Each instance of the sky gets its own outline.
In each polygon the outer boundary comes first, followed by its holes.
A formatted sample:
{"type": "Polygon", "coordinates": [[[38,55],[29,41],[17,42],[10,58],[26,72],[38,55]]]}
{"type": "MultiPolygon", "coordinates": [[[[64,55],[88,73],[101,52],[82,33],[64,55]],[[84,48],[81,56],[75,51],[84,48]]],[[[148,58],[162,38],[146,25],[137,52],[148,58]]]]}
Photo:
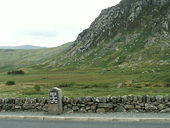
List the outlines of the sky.
{"type": "Polygon", "coordinates": [[[32,45],[50,47],[56,47],[68,42],[74,41],[79,33],[90,26],[90,25],[94,20],[100,13],[102,9],[118,4],[121,0],[0,0],[0,46],[9,46],[28,45],[32,45]]]}

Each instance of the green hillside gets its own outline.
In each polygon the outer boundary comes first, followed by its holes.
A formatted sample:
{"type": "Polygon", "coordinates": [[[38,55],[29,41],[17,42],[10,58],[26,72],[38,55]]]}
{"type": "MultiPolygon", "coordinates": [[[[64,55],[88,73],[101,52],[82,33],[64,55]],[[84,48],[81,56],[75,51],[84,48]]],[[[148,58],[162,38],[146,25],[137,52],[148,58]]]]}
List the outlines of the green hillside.
{"type": "Polygon", "coordinates": [[[33,65],[42,64],[53,59],[58,57],[58,55],[62,55],[70,46],[73,43],[68,43],[58,47],[54,48],[50,48],[34,50],[23,50],[5,49],[0,49],[0,71],[7,71],[20,68],[32,66],[33,65]]]}
{"type": "Polygon", "coordinates": [[[35,97],[40,96],[47,96],[46,92],[52,87],[56,86],[62,88],[65,95],[73,97],[78,96],[86,96],[90,95],[94,96],[121,95],[170,95],[170,26],[170,1],[168,0],[159,1],[147,0],[122,0],[118,5],[102,10],[100,15],[92,23],[89,28],[80,33],[75,41],[56,48],[51,48],[36,50],[0,50],[0,81],[1,95],[5,97],[7,92],[15,91],[9,96],[31,96],[35,97]],[[26,73],[25,75],[19,76],[18,75],[12,76],[6,74],[6,72],[15,69],[23,69],[26,73]],[[17,85],[10,88],[5,86],[4,87],[5,82],[12,80],[15,81],[17,85]],[[38,93],[34,87],[37,86],[41,86],[41,89],[38,93]]]}
{"type": "Polygon", "coordinates": [[[101,13],[91,25],[90,27],[79,34],[71,49],[59,59],[58,58],[50,62],[46,63],[46,65],[51,65],[52,68],[65,69],[98,69],[117,73],[122,72],[120,73],[136,74],[140,75],[140,82],[144,81],[149,82],[162,82],[166,83],[169,81],[170,77],[170,31],[169,27],[170,23],[170,1],[165,1],[161,3],[158,1],[152,2],[148,1],[148,3],[141,0],[122,0],[118,5],[105,9],[101,13]]]}

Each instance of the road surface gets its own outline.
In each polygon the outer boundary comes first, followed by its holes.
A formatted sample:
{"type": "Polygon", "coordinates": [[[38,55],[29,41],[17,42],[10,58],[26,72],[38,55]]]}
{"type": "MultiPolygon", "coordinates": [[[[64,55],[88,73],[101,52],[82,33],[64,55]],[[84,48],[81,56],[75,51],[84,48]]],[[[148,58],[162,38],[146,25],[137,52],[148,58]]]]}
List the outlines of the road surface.
{"type": "Polygon", "coordinates": [[[1,119],[0,122],[0,128],[170,128],[170,122],[168,123],[169,122],[164,123],[166,122],[104,122],[86,121],[57,121],[39,120],[9,120],[1,119]]]}

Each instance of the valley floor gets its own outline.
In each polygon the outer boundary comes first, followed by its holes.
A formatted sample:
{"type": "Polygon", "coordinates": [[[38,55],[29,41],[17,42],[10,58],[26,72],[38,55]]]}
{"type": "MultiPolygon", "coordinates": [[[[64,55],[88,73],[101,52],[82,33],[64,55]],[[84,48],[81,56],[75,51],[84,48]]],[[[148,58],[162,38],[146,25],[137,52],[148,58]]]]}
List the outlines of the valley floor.
{"type": "Polygon", "coordinates": [[[170,95],[170,87],[162,81],[154,81],[146,77],[152,76],[151,74],[146,75],[145,79],[140,79],[144,76],[141,74],[119,73],[111,71],[97,70],[89,70],[83,71],[84,70],[80,71],[40,71],[33,71],[29,72],[24,75],[8,75],[5,73],[0,73],[0,98],[13,97],[48,97],[48,91],[53,87],[58,87],[62,89],[64,95],[69,97],[90,96],[100,97],[103,96],[111,96],[134,95],[170,95]],[[8,85],[4,84],[8,81],[15,81],[16,85],[8,85]]]}

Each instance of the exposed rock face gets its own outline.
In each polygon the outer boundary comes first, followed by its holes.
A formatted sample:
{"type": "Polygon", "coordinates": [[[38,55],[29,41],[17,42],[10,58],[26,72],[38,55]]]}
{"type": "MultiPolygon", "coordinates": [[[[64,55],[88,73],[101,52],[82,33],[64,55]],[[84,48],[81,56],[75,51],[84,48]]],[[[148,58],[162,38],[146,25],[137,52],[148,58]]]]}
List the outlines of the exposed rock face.
{"type": "MultiPolygon", "coordinates": [[[[146,11],[148,11],[148,15],[152,15],[153,16],[159,14],[159,13],[164,7],[170,3],[170,1],[168,0],[122,0],[118,5],[102,10],[101,14],[100,14],[90,26],[90,27],[79,34],[71,50],[71,56],[75,55],[77,53],[81,53],[88,50],[93,47],[100,44],[107,40],[112,38],[113,39],[118,34],[116,33],[121,33],[128,30],[131,24],[132,24],[136,21],[134,20],[139,20],[140,15],[146,13],[146,11]]],[[[168,10],[162,17],[154,17],[154,19],[151,19],[153,23],[153,29],[152,31],[155,35],[155,32],[159,32],[161,34],[166,35],[168,34],[169,24],[170,19],[169,18],[170,14],[168,10]]],[[[142,25],[142,20],[141,23],[142,25]]]]}
{"type": "MultiPolygon", "coordinates": [[[[148,65],[148,68],[152,68],[154,64],[154,66],[166,66],[170,64],[170,31],[169,27],[170,23],[170,0],[122,0],[118,5],[102,10],[99,16],[91,23],[90,27],[81,32],[73,43],[66,52],[59,57],[45,65],[53,65],[58,68],[95,68],[93,67],[116,69],[114,68],[123,69],[129,69],[133,71],[144,65],[148,65]]],[[[155,69],[150,71],[141,71],[144,73],[155,72],[155,69]]]]}

